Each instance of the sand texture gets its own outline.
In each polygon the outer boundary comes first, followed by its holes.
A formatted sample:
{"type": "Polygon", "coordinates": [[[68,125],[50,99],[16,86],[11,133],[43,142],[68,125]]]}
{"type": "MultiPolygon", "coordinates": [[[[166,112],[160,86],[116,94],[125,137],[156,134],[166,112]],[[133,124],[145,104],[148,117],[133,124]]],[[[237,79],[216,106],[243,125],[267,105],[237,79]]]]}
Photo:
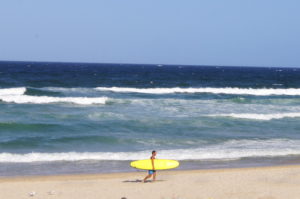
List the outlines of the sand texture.
{"type": "Polygon", "coordinates": [[[157,173],[157,182],[142,183],[140,180],[147,174],[145,172],[110,174],[83,175],[53,176],[27,177],[0,178],[0,199],[23,199],[27,198],[46,199],[120,199],[124,197],[128,199],[300,199],[300,166],[275,166],[272,167],[232,169],[212,170],[174,171],[162,171],[157,173]]]}

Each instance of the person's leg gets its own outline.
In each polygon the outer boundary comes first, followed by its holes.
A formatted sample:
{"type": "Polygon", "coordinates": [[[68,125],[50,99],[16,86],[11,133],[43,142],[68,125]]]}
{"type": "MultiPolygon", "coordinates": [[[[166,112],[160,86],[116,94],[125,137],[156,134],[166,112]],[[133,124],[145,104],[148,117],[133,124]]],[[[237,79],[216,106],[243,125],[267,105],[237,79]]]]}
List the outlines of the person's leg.
{"type": "Polygon", "coordinates": [[[147,175],[144,179],[143,182],[147,182],[145,181],[149,178],[151,178],[152,174],[147,175]]]}
{"type": "Polygon", "coordinates": [[[156,179],[156,172],[154,172],[153,175],[153,181],[157,180],[156,179]]]}

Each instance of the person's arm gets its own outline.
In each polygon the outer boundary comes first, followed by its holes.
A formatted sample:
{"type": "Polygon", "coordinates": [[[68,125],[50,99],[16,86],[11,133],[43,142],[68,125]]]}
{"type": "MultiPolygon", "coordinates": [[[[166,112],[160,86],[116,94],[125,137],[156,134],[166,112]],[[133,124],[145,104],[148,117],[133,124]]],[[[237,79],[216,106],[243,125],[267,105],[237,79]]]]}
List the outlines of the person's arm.
{"type": "Polygon", "coordinates": [[[154,158],[151,158],[152,166],[153,170],[155,170],[154,162],[154,158]]]}

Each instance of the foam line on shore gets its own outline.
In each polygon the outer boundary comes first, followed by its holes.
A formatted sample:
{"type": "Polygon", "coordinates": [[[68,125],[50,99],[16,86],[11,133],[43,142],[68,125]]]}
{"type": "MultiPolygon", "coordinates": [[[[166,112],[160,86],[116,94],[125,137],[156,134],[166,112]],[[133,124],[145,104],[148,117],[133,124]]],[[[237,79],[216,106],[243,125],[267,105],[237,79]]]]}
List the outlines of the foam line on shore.
{"type": "MultiPolygon", "coordinates": [[[[157,158],[164,159],[189,160],[228,160],[252,157],[266,157],[296,155],[300,155],[300,140],[274,139],[269,140],[232,140],[215,145],[202,146],[202,148],[182,149],[159,150],[159,157],[157,158]]],[[[47,162],[56,161],[69,161],[92,160],[114,160],[118,161],[131,160],[144,159],[149,156],[149,151],[139,151],[137,152],[73,152],[51,153],[30,153],[24,154],[4,153],[0,153],[0,162],[23,162],[23,163],[43,161],[47,162]]]]}

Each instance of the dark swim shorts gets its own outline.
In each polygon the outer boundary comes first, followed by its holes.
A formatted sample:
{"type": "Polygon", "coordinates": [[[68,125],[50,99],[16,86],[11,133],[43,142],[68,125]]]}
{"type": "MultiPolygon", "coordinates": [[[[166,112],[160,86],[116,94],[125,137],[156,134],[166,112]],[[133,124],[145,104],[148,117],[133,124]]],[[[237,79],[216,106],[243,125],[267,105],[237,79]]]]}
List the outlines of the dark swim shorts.
{"type": "Polygon", "coordinates": [[[148,170],[148,173],[151,175],[155,173],[157,171],[155,170],[148,170]]]}

